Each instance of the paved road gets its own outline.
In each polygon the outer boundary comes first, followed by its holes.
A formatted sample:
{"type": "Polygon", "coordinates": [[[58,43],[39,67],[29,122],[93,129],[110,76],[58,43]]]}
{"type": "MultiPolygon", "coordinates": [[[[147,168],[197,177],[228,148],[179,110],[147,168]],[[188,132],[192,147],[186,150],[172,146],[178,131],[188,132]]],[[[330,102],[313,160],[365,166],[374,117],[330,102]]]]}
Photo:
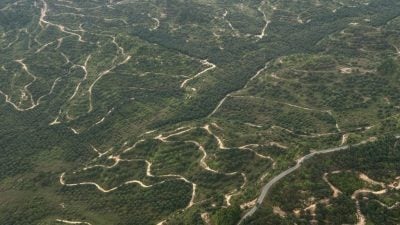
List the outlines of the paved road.
{"type": "MultiPolygon", "coordinates": [[[[284,171],[278,175],[276,176],[265,185],[262,189],[261,193],[256,202],[256,205],[247,212],[241,219],[238,224],[239,225],[243,222],[243,220],[253,215],[257,210],[264,200],[269,191],[273,185],[286,176],[290,174],[299,168],[300,168],[303,162],[317,155],[330,153],[345,150],[349,148],[351,146],[347,145],[345,146],[337,147],[319,151],[313,152],[298,159],[296,165],[284,171]]],[[[364,141],[357,144],[353,145],[354,146],[362,145],[367,143],[369,141],[364,141]]],[[[400,139],[400,136],[396,136],[396,138],[400,139]]]]}

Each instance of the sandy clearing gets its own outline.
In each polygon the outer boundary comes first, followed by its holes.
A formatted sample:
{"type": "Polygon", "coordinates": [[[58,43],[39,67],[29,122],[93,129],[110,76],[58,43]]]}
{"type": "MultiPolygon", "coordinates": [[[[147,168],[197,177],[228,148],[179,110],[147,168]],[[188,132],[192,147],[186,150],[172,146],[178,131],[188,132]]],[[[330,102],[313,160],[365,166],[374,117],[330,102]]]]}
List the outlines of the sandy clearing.
{"type": "Polygon", "coordinates": [[[341,145],[343,145],[347,143],[348,138],[350,134],[343,134],[341,140],[341,145]]]}
{"type": "Polygon", "coordinates": [[[236,189],[232,191],[227,194],[224,195],[225,202],[227,207],[231,206],[231,201],[232,197],[233,197],[240,194],[240,191],[239,193],[236,189]]]}
{"type": "Polygon", "coordinates": [[[276,215],[280,216],[281,218],[285,218],[287,215],[287,213],[283,211],[280,207],[276,206],[274,206],[273,209],[273,213],[276,215]]]}
{"type": "Polygon", "coordinates": [[[395,181],[388,185],[388,187],[392,188],[390,189],[400,190],[400,182],[399,178],[395,178],[398,180],[396,181],[395,181]]]}
{"type": "Polygon", "coordinates": [[[167,220],[164,220],[160,222],[155,225],[166,225],[167,223],[166,224],[167,220]]]}
{"type": "Polygon", "coordinates": [[[340,73],[345,74],[351,74],[353,70],[351,69],[353,68],[346,67],[342,67],[340,68],[339,69],[340,73]]]}
{"type": "Polygon", "coordinates": [[[211,221],[209,213],[205,212],[206,213],[202,213],[201,216],[202,219],[205,225],[211,225],[211,221]]]}
{"type": "Polygon", "coordinates": [[[297,22],[301,24],[304,24],[304,22],[301,18],[301,15],[299,14],[296,19],[297,22]]]}
{"type": "Polygon", "coordinates": [[[373,180],[367,176],[367,175],[363,173],[359,173],[359,178],[364,181],[370,184],[375,185],[382,186],[380,187],[385,188],[386,185],[382,182],[380,182],[373,180]]]}
{"type": "Polygon", "coordinates": [[[257,199],[254,199],[254,200],[244,203],[240,205],[240,208],[243,210],[254,207],[256,204],[257,199]]]}
{"type": "MultiPolygon", "coordinates": [[[[243,173],[241,173],[241,174],[243,178],[243,184],[241,186],[239,190],[235,189],[228,193],[224,195],[225,203],[226,201],[226,206],[231,206],[231,201],[232,197],[239,195],[243,192],[242,191],[246,185],[247,183],[247,178],[245,174],[243,173]]],[[[235,173],[227,174],[228,175],[233,175],[237,174],[237,172],[233,172],[235,173]]]]}

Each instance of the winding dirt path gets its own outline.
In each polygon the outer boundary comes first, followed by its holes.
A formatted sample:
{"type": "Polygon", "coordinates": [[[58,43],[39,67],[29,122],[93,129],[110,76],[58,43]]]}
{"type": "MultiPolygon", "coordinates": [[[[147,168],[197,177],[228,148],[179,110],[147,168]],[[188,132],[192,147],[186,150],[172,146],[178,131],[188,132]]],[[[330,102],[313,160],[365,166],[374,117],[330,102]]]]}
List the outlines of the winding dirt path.
{"type": "Polygon", "coordinates": [[[376,185],[381,187],[384,188],[386,187],[385,183],[376,181],[370,178],[365,174],[363,173],[359,173],[359,178],[364,181],[372,185],[376,185]]]}
{"type": "MultiPolygon", "coordinates": [[[[197,184],[190,181],[184,177],[180,175],[175,174],[155,175],[152,174],[151,169],[152,164],[150,161],[143,159],[121,159],[120,155],[114,156],[111,155],[107,158],[114,160],[114,164],[110,166],[97,164],[92,166],[87,166],[82,169],[83,171],[99,167],[107,169],[110,169],[117,166],[121,161],[129,161],[127,162],[136,161],[143,161],[147,164],[146,171],[146,176],[151,177],[172,178],[176,180],[181,180],[191,185],[192,189],[191,199],[187,206],[184,210],[185,210],[193,206],[195,203],[197,184]]],[[[117,186],[113,187],[109,189],[105,189],[98,184],[94,182],[67,183],[65,181],[65,176],[66,172],[63,172],[59,178],[59,183],[64,186],[71,187],[84,185],[88,185],[95,186],[99,191],[104,193],[108,193],[112,192],[125,185],[137,184],[143,188],[150,188],[156,185],[162,184],[170,180],[164,180],[150,185],[146,184],[139,180],[129,180],[117,186]]],[[[91,145],[92,149],[99,155],[95,158],[100,158],[110,152],[112,148],[105,152],[101,152],[91,145]]],[[[144,141],[143,139],[138,141],[133,145],[129,147],[122,151],[122,153],[129,151],[136,147],[136,145],[144,141]]],[[[165,138],[171,137],[189,131],[187,130],[180,131],[185,127],[181,127],[175,130],[181,132],[171,134],[165,138]]],[[[167,142],[167,140],[161,139],[167,142]]]]}
{"type": "Polygon", "coordinates": [[[251,81],[252,81],[255,79],[267,69],[270,63],[270,61],[269,61],[265,63],[264,67],[258,70],[247,82],[244,86],[244,87],[240,89],[227,94],[228,95],[224,96],[213,110],[207,117],[208,118],[212,117],[221,107],[226,100],[233,94],[240,91],[241,90],[247,88],[251,81]]]}
{"type": "Polygon", "coordinates": [[[336,198],[341,194],[343,193],[337,188],[329,181],[327,177],[328,175],[328,173],[325,173],[323,176],[323,180],[328,184],[333,193],[332,196],[333,194],[333,198],[336,198]]]}
{"type": "Polygon", "coordinates": [[[67,30],[72,30],[64,26],[59,24],[55,24],[46,20],[47,12],[49,11],[47,2],[45,0],[41,0],[43,7],[41,8],[41,12],[39,20],[39,24],[42,29],[45,29],[47,25],[56,27],[63,33],[64,33],[75,36],[77,37],[79,42],[85,42],[80,34],[78,34],[67,30]]]}
{"type": "Polygon", "coordinates": [[[148,16],[149,17],[154,21],[155,21],[155,25],[148,30],[153,31],[154,31],[158,29],[160,26],[160,20],[158,18],[154,17],[152,17],[149,13],[148,16]]]}
{"type": "MultiPolygon", "coordinates": [[[[349,149],[350,145],[345,145],[347,146],[336,147],[324,150],[313,152],[298,159],[296,165],[282,172],[276,176],[271,179],[262,189],[260,194],[257,200],[257,204],[242,217],[238,224],[239,225],[247,218],[252,216],[258,209],[265,199],[268,193],[272,186],[288,175],[300,168],[303,162],[312,158],[317,155],[326,154],[345,150],[349,149]]],[[[358,146],[363,145],[369,142],[370,141],[364,141],[352,146],[358,146]]]]}
{"type": "Polygon", "coordinates": [[[56,219],[57,222],[69,224],[81,224],[92,225],[92,224],[88,222],[74,221],[60,219],[56,219]]]}
{"type": "Polygon", "coordinates": [[[231,148],[226,147],[223,142],[221,138],[220,138],[211,131],[210,127],[211,126],[207,124],[201,128],[203,128],[203,129],[207,131],[207,133],[213,136],[217,141],[219,149],[226,150],[231,148]]]}
{"type": "Polygon", "coordinates": [[[360,205],[358,198],[357,200],[358,195],[367,193],[371,193],[375,195],[381,195],[386,193],[387,191],[388,190],[384,189],[380,191],[374,191],[367,189],[359,189],[361,190],[356,190],[351,197],[352,199],[356,201],[356,214],[358,221],[356,225],[366,225],[366,219],[364,214],[362,213],[360,205]]]}
{"type": "Polygon", "coordinates": [[[154,139],[159,140],[162,142],[170,142],[166,139],[170,139],[169,138],[174,136],[178,136],[182,134],[186,133],[196,128],[192,127],[180,127],[171,132],[176,132],[165,136],[162,134],[157,135],[159,136],[154,137],[154,139]]]}
{"type": "Polygon", "coordinates": [[[320,133],[302,134],[298,134],[292,130],[279,126],[275,125],[274,125],[270,127],[272,128],[270,129],[279,129],[287,132],[294,135],[301,137],[312,138],[316,138],[321,137],[334,135],[338,134],[340,134],[335,132],[325,133],[320,133]]]}
{"type": "MultiPolygon", "coordinates": [[[[265,37],[266,35],[266,31],[268,27],[271,22],[267,17],[266,13],[262,9],[262,8],[265,4],[267,2],[263,1],[262,1],[261,5],[256,9],[261,13],[262,13],[263,17],[264,22],[265,20],[265,24],[262,29],[260,34],[259,35],[255,35],[256,38],[261,39],[265,37]]],[[[273,10],[276,10],[275,6],[274,8],[273,6],[273,10]]]]}
{"type": "Polygon", "coordinates": [[[203,66],[207,66],[207,68],[196,74],[192,77],[189,78],[185,80],[181,83],[180,88],[185,88],[187,85],[187,83],[194,79],[198,78],[198,77],[207,72],[211,70],[214,70],[217,66],[215,64],[211,63],[206,59],[207,60],[200,60],[200,61],[203,66]]]}
{"type": "Polygon", "coordinates": [[[226,22],[226,23],[230,29],[231,29],[233,33],[233,37],[240,37],[241,35],[239,31],[234,27],[230,21],[226,18],[229,12],[226,9],[221,18],[221,19],[226,22]]]}
{"type": "Polygon", "coordinates": [[[23,71],[27,73],[32,79],[32,81],[25,85],[24,86],[22,91],[21,89],[21,99],[18,105],[11,100],[11,97],[0,90],[0,95],[3,95],[5,98],[6,103],[7,103],[13,106],[15,110],[22,112],[31,110],[39,106],[42,99],[52,94],[56,86],[60,81],[62,77],[59,77],[54,80],[52,85],[48,93],[44,95],[39,97],[36,101],[36,103],[33,97],[33,96],[29,90],[29,87],[39,78],[31,72],[30,71],[27,65],[23,62],[25,60],[21,59],[20,60],[16,60],[14,61],[21,65],[23,71]],[[20,108],[21,102],[26,96],[29,96],[30,102],[31,107],[30,105],[28,108],[20,108]]]}
{"type": "MultiPolygon", "coordinates": [[[[88,63],[91,58],[91,55],[88,55],[83,65],[74,65],[70,68],[74,68],[77,67],[81,68],[84,72],[85,73],[83,78],[81,79],[77,85],[73,94],[69,99],[68,101],[71,101],[75,97],[78,92],[82,82],[86,81],[88,76],[88,71],[87,69],[88,63]]],[[[62,53],[65,57],[67,59],[67,63],[70,62],[69,58],[64,54],[62,53]]]]}
{"type": "Polygon", "coordinates": [[[104,122],[107,117],[114,111],[114,107],[112,108],[107,112],[105,116],[101,118],[101,119],[94,124],[93,123],[92,127],[95,126],[96,126],[104,122]]]}
{"type": "Polygon", "coordinates": [[[210,168],[206,162],[207,157],[207,153],[202,145],[195,141],[186,141],[186,143],[191,143],[197,146],[200,151],[203,155],[201,159],[200,160],[200,166],[204,169],[213,173],[221,173],[218,171],[210,168]]]}
{"type": "MultiPolygon", "coordinates": [[[[89,109],[88,111],[89,113],[93,111],[93,106],[92,93],[93,89],[97,82],[103,78],[104,76],[108,74],[113,70],[119,66],[127,63],[131,58],[131,56],[129,55],[127,56],[122,52],[125,57],[125,59],[121,62],[117,64],[115,64],[110,68],[98,74],[98,76],[94,81],[89,87],[88,91],[89,99],[89,109]]],[[[118,48],[121,48],[119,47],[121,46],[117,45],[118,48]]]]}

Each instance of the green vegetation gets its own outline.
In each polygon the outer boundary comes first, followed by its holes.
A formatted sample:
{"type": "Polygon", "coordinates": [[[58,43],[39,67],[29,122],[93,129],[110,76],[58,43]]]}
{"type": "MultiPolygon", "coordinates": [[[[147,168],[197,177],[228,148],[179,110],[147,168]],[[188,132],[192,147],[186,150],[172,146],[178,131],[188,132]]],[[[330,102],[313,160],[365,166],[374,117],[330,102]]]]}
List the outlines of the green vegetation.
{"type": "Polygon", "coordinates": [[[254,219],[250,219],[244,224],[266,224],[261,221],[268,221],[273,214],[277,219],[274,224],[289,224],[293,223],[308,224],[313,220],[319,223],[328,224],[355,224],[360,218],[356,217],[357,213],[356,208],[359,203],[361,216],[365,218],[369,224],[399,224],[399,214],[395,204],[400,200],[397,185],[399,181],[398,175],[400,170],[397,162],[400,158],[399,140],[392,137],[383,137],[379,140],[363,146],[353,147],[345,152],[341,152],[318,156],[304,163],[302,168],[286,178],[273,189],[268,200],[262,205],[262,209],[254,215],[254,219]],[[288,214],[281,218],[271,211],[272,206],[278,206],[288,214]],[[333,188],[337,189],[337,196],[333,188]],[[377,211],[383,214],[377,215],[377,211]]]}
{"type": "Polygon", "coordinates": [[[253,207],[263,185],[279,173],[296,164],[296,160],[311,152],[371,140],[377,141],[345,151],[316,156],[303,164],[297,171],[277,183],[254,215],[246,220],[245,224],[309,224],[316,221],[321,224],[353,224],[358,222],[361,212],[368,224],[399,224],[398,202],[400,195],[395,187],[399,181],[399,150],[394,137],[400,133],[400,37],[400,3],[395,0],[290,1],[262,0],[241,1],[203,0],[180,1],[90,0],[1,0],[0,8],[0,224],[27,225],[35,224],[48,225],[77,222],[94,225],[195,225],[235,225],[249,209],[253,207]],[[341,192],[335,197],[330,185],[341,192]],[[365,188],[372,192],[355,193],[365,188]],[[383,189],[389,190],[383,194],[375,194],[383,189]]]}

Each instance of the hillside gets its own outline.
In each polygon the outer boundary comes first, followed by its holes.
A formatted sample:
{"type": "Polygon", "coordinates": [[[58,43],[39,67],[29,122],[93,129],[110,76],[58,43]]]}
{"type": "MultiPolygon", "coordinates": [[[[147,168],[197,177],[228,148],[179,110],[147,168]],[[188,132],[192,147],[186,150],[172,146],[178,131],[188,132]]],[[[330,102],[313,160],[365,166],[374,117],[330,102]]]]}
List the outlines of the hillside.
{"type": "Polygon", "coordinates": [[[400,2],[393,0],[251,0],[247,1],[235,0],[1,0],[0,8],[0,224],[21,225],[79,224],[94,225],[224,225],[248,224],[322,224],[395,225],[400,223],[399,165],[400,103],[400,2]],[[291,168],[295,169],[276,181],[263,195],[263,187],[291,168]]]}

